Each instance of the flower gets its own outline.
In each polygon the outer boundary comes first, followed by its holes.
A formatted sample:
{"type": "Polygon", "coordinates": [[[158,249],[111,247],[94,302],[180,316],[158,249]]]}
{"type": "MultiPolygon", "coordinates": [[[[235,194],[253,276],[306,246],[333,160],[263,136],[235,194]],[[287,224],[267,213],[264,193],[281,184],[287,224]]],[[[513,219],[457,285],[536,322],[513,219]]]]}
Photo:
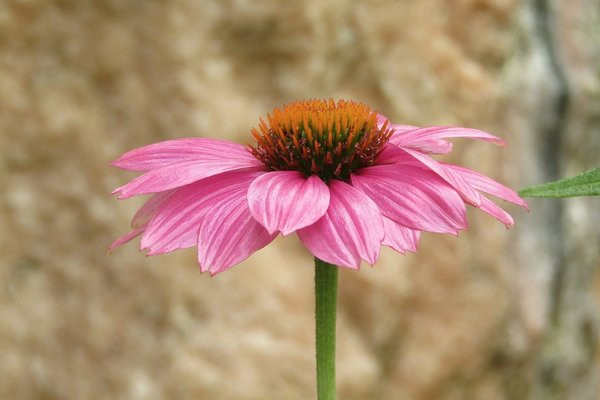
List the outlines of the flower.
{"type": "Polygon", "coordinates": [[[200,269],[213,275],[234,266],[268,244],[280,233],[287,235],[296,232],[307,249],[316,257],[331,264],[358,269],[362,259],[372,265],[378,260],[381,245],[389,246],[401,253],[415,251],[421,231],[455,234],[467,228],[465,203],[479,208],[510,227],[514,224],[511,216],[482,193],[489,194],[523,207],[528,206],[514,191],[481,174],[455,165],[438,162],[427,154],[448,154],[452,147],[447,138],[466,137],[504,145],[501,139],[476,129],[436,126],[424,128],[392,124],[384,117],[363,104],[350,101],[310,100],[294,102],[276,110],[251,131],[257,143],[248,147],[228,141],[204,138],[191,138],[171,140],[145,146],[126,153],[111,164],[126,170],[145,171],[142,175],[114,191],[122,199],[144,194],[153,194],[132,218],[132,231],[113,242],[110,251],[141,234],[141,246],[150,256],[197,245],[200,269]]]}

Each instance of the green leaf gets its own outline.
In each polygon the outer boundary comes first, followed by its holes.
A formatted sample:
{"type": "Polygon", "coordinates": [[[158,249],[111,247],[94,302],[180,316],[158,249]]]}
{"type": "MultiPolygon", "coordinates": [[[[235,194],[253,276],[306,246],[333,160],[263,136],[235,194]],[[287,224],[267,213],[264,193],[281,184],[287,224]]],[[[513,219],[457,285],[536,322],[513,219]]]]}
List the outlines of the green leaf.
{"type": "Polygon", "coordinates": [[[568,178],[552,182],[531,186],[518,191],[519,195],[523,197],[548,197],[557,198],[581,196],[596,196],[600,195],[600,166],[584,173],[568,178]]]}

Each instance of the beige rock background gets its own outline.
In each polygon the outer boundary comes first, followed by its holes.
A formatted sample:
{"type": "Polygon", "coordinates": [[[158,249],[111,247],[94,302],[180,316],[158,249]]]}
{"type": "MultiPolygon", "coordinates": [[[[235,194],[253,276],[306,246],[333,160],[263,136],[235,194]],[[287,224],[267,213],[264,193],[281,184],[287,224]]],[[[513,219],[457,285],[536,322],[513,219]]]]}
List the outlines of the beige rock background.
{"type": "MultiPolygon", "coordinates": [[[[413,124],[459,124],[487,129],[509,140],[508,148],[458,141],[450,159],[485,172],[515,188],[576,173],[599,164],[600,147],[600,4],[593,0],[403,0],[282,2],[273,0],[0,0],[0,361],[0,399],[314,399],[312,259],[295,238],[280,239],[233,270],[213,278],[199,274],[193,249],[145,259],[133,243],[108,256],[105,251],[112,239],[127,230],[129,219],[142,200],[115,201],[108,193],[135,175],[109,168],[108,163],[126,150],[151,142],[185,136],[211,136],[246,142],[257,118],[278,105],[297,98],[342,97],[367,102],[396,121],[413,124]]],[[[600,204],[599,199],[532,200],[530,214],[509,206],[517,225],[510,231],[484,214],[470,210],[470,229],[458,238],[424,234],[419,253],[404,257],[386,250],[375,267],[341,273],[338,330],[338,382],[340,399],[488,400],[503,399],[600,399],[598,308],[600,301],[600,204]]]]}

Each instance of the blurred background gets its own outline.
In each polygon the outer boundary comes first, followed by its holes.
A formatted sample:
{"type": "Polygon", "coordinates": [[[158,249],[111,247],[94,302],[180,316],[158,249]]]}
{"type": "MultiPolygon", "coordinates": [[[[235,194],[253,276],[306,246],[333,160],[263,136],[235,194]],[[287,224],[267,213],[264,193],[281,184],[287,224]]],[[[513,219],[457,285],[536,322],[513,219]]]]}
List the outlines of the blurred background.
{"type": "MultiPolygon", "coordinates": [[[[129,220],[143,199],[118,202],[109,193],[136,175],[109,167],[109,162],[133,147],[172,138],[202,136],[249,142],[249,130],[272,108],[296,99],[328,97],[361,100],[399,123],[419,125],[447,124],[477,127],[507,139],[506,149],[479,142],[455,141],[455,151],[444,159],[477,169],[515,188],[575,174],[600,164],[600,3],[596,0],[403,0],[285,2],[273,0],[0,0],[0,365],[0,399],[314,399],[313,261],[295,237],[280,239],[235,268],[214,278],[200,274],[193,249],[145,259],[134,242],[107,256],[106,248],[114,238],[128,231],[129,220]]],[[[469,209],[470,228],[458,238],[424,233],[418,253],[402,256],[386,249],[376,267],[341,272],[337,354],[339,398],[389,400],[600,399],[599,315],[600,295],[600,200],[579,198],[564,200],[531,200],[531,213],[507,205],[517,224],[509,231],[486,214],[469,209]]]]}

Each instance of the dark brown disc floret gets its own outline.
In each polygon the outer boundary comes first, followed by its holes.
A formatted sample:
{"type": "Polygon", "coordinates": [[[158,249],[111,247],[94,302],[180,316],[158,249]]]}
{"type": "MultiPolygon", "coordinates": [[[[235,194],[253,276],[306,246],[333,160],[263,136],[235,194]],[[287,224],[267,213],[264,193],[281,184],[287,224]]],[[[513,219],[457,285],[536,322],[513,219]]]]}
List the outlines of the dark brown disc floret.
{"type": "Polygon", "coordinates": [[[269,170],[277,171],[286,170],[298,170],[306,176],[317,175],[327,183],[334,178],[348,182],[351,172],[374,164],[375,160],[392,134],[392,130],[387,128],[387,122],[379,128],[377,122],[377,114],[364,104],[343,100],[336,101],[331,100],[317,100],[299,101],[274,109],[273,113],[267,116],[267,122],[260,118],[258,129],[251,129],[257,145],[250,147],[252,154],[266,165],[269,170]]]}

